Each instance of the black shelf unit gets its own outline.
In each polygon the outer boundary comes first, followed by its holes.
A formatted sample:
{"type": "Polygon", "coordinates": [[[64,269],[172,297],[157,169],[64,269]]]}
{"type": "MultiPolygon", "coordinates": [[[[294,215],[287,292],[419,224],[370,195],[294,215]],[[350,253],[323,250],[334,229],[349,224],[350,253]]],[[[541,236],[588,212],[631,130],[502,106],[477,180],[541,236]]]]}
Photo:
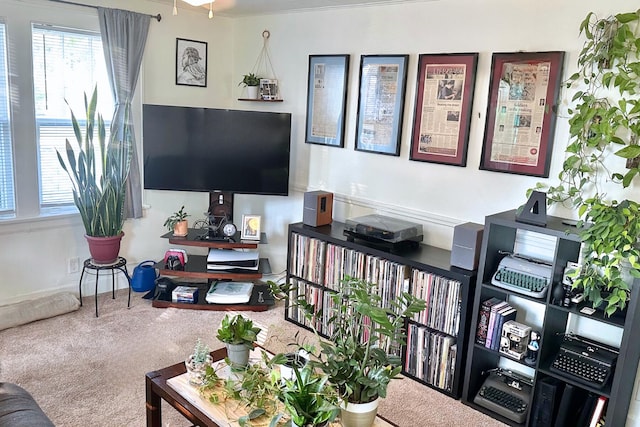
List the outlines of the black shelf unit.
{"type": "MultiPolygon", "coordinates": [[[[294,235],[299,235],[352,250],[365,255],[375,257],[405,266],[407,272],[416,270],[433,274],[460,283],[460,299],[458,331],[456,335],[452,336],[457,347],[457,355],[455,363],[455,374],[451,379],[450,391],[440,388],[403,370],[403,375],[419,382],[433,389],[457,399],[461,396],[465,365],[465,356],[467,352],[467,338],[469,334],[470,322],[469,315],[474,294],[475,278],[475,271],[464,270],[450,265],[450,251],[424,244],[419,244],[414,248],[398,252],[390,252],[355,241],[344,234],[345,227],[343,223],[334,220],[331,224],[318,227],[307,226],[302,223],[289,224],[288,232],[287,282],[303,283],[310,289],[330,290],[322,283],[318,283],[293,274],[292,264],[295,251],[294,244],[294,235]]],[[[285,319],[302,327],[309,329],[306,325],[290,317],[288,308],[285,312],[285,319]]],[[[412,320],[407,320],[407,324],[416,324],[427,327],[412,320]]],[[[403,366],[405,366],[405,359],[406,348],[403,348],[403,366]]],[[[435,329],[429,329],[434,332],[443,333],[435,329]]],[[[408,278],[411,282],[411,273],[408,278]]],[[[413,287],[413,282],[408,285],[413,287]]]]}
{"type": "MultiPolygon", "coordinates": [[[[567,261],[577,262],[580,254],[581,243],[577,228],[564,223],[562,218],[548,216],[546,227],[517,222],[515,209],[486,217],[472,315],[472,324],[470,329],[468,353],[466,359],[466,374],[463,387],[462,402],[504,423],[515,426],[531,426],[533,401],[542,379],[550,377],[561,382],[604,397],[608,400],[605,414],[607,426],[625,426],[632,395],[636,373],[640,359],[640,341],[632,337],[632,327],[640,318],[639,292],[640,288],[637,279],[631,289],[631,298],[625,315],[607,318],[600,311],[588,316],[578,310],[589,303],[583,303],[567,308],[552,304],[552,286],[561,281],[567,261]],[[553,372],[549,368],[560,347],[565,332],[569,332],[570,321],[582,322],[584,318],[620,329],[622,337],[619,346],[619,355],[611,380],[601,389],[585,385],[553,372]],[[524,299],[530,310],[540,309],[544,313],[541,325],[535,325],[534,329],[540,329],[541,337],[538,360],[534,366],[518,362],[475,342],[481,302],[493,297],[509,301],[512,296],[524,299]],[[490,284],[491,278],[505,252],[512,253],[516,245],[516,235],[519,230],[555,238],[552,259],[552,284],[544,299],[531,298],[490,284]],[[519,424],[473,402],[474,398],[484,381],[483,373],[499,366],[503,359],[510,360],[514,369],[521,364],[525,372],[533,371],[533,388],[527,417],[524,423],[519,424]]],[[[598,341],[598,336],[595,332],[590,338],[598,341]]],[[[518,322],[522,317],[518,308],[518,322]]]]}

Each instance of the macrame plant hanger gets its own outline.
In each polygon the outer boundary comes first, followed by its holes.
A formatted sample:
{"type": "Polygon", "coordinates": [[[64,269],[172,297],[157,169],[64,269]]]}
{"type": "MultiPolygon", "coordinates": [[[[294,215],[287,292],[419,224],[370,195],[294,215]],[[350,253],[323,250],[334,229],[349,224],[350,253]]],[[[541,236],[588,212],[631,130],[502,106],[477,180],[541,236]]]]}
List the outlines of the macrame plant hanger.
{"type": "Polygon", "coordinates": [[[271,33],[266,29],[262,32],[263,46],[259,54],[252,70],[252,72],[261,79],[259,91],[259,99],[263,101],[282,101],[280,94],[280,89],[277,76],[272,64],[269,51],[268,42],[271,33]]]}

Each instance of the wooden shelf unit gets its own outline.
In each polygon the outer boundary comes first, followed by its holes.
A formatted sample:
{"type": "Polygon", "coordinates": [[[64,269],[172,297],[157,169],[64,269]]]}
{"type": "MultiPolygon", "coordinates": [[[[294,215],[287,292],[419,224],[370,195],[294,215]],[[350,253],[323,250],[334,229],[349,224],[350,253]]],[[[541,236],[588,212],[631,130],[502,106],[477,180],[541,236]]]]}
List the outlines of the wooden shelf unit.
{"type": "MultiPolygon", "coordinates": [[[[563,384],[571,384],[586,392],[591,392],[607,398],[606,426],[625,426],[640,356],[640,341],[633,337],[632,328],[640,318],[640,283],[636,280],[632,289],[631,298],[625,317],[613,316],[609,318],[598,312],[592,315],[581,314],[579,309],[591,303],[583,303],[567,308],[552,304],[552,286],[562,281],[564,269],[568,261],[577,262],[580,252],[581,242],[576,228],[563,223],[563,218],[548,216],[546,228],[515,221],[515,209],[486,217],[472,315],[466,371],[462,399],[464,403],[500,421],[513,426],[532,426],[532,415],[536,393],[543,379],[556,380],[563,384]],[[573,332],[569,329],[585,319],[621,329],[622,335],[618,359],[610,381],[601,389],[575,381],[555,373],[549,369],[560,347],[565,332],[573,332]],[[536,364],[532,366],[515,360],[477,343],[475,339],[481,303],[492,297],[496,297],[509,302],[515,297],[521,299],[516,321],[523,323],[527,314],[534,311],[543,312],[541,325],[528,325],[542,332],[536,364]],[[491,278],[505,253],[514,253],[518,231],[555,239],[556,244],[552,250],[552,283],[544,299],[530,298],[490,284],[491,278]],[[485,378],[484,373],[505,363],[512,364],[512,369],[525,373],[533,372],[533,387],[527,417],[524,423],[519,424],[473,402],[485,378]]],[[[591,326],[588,330],[594,334],[588,338],[599,341],[598,333],[591,326]]]]}
{"type": "MultiPolygon", "coordinates": [[[[413,287],[412,276],[414,270],[434,275],[459,291],[459,306],[454,306],[458,314],[457,334],[449,335],[435,328],[431,328],[412,320],[407,320],[407,324],[424,328],[428,333],[454,342],[457,349],[457,355],[452,371],[455,373],[446,380],[447,386],[438,387],[433,380],[424,377],[420,378],[413,374],[407,372],[407,354],[415,358],[415,353],[406,351],[406,347],[402,348],[403,375],[420,382],[438,391],[455,398],[460,398],[465,365],[464,360],[466,353],[467,339],[470,323],[469,315],[473,294],[473,288],[475,284],[475,272],[465,270],[450,266],[450,251],[419,243],[416,249],[399,253],[391,253],[352,241],[344,233],[344,224],[336,221],[329,225],[314,228],[301,223],[289,224],[288,232],[287,283],[298,283],[300,289],[310,290],[306,295],[316,297],[339,283],[328,283],[327,276],[319,271],[326,271],[327,249],[331,247],[348,250],[362,258],[376,257],[398,269],[397,271],[404,271],[405,286],[413,287]],[[314,256],[317,261],[295,262],[300,248],[295,247],[301,236],[305,239],[314,239],[314,256]],[[304,264],[314,272],[299,272],[299,266],[304,264]]],[[[287,304],[285,319],[308,329],[309,325],[304,320],[296,319],[296,312],[287,304]]],[[[338,275],[345,273],[355,277],[354,271],[333,271],[338,275]]],[[[378,280],[380,286],[387,286],[378,280]]]]}

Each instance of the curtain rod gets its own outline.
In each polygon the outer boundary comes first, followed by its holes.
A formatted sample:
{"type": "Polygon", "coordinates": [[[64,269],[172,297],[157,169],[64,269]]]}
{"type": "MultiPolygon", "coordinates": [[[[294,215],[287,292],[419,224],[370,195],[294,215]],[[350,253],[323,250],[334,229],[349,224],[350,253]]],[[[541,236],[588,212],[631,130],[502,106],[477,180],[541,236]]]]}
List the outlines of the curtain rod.
{"type": "MultiPolygon", "coordinates": [[[[74,2],[70,1],[62,0],[48,0],[54,2],[67,4],[86,7],[90,7],[96,9],[99,7],[97,6],[91,5],[74,2]]],[[[162,19],[161,14],[158,13],[157,15],[146,15],[153,19],[156,19],[159,23],[162,19]]]]}

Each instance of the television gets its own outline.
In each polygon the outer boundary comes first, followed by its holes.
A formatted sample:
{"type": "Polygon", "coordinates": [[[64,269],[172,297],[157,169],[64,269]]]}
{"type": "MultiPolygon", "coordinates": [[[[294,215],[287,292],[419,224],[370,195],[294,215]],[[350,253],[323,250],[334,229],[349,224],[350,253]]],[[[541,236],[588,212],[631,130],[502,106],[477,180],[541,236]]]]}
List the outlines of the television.
{"type": "Polygon", "coordinates": [[[234,193],[288,196],[291,125],[291,113],[283,113],[172,106],[145,104],[143,108],[143,133],[144,189],[234,193]]]}

